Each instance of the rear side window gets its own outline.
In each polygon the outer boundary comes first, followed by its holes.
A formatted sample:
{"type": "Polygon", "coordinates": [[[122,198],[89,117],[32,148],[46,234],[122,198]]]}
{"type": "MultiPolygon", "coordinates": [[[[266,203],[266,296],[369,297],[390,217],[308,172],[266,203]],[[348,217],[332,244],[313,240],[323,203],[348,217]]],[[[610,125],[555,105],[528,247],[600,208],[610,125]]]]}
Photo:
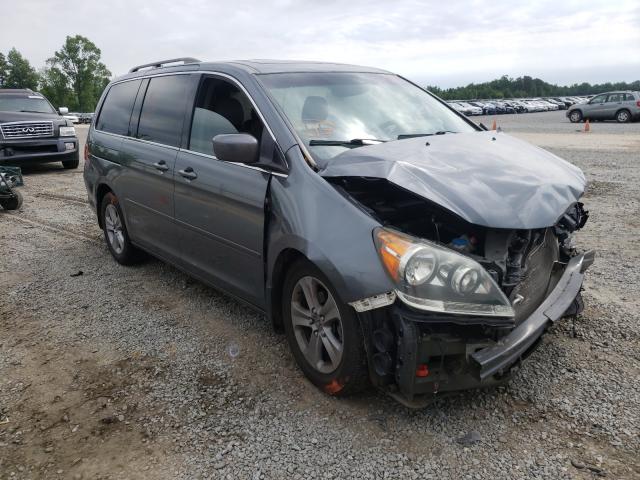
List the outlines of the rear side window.
{"type": "Polygon", "coordinates": [[[633,94],[628,93],[626,94],[625,95],[625,100],[628,101],[634,101],[635,99],[633,94]]]}
{"type": "Polygon", "coordinates": [[[176,75],[174,76],[164,76],[152,78],[146,92],[140,116],[137,138],[155,142],[175,147],[179,146],[182,130],[186,92],[190,76],[186,75],[176,75]]]}
{"type": "Polygon", "coordinates": [[[141,81],[139,80],[134,80],[113,85],[110,89],[105,100],[96,124],[96,129],[103,131],[121,135],[129,135],[129,126],[132,110],[141,81]]]}

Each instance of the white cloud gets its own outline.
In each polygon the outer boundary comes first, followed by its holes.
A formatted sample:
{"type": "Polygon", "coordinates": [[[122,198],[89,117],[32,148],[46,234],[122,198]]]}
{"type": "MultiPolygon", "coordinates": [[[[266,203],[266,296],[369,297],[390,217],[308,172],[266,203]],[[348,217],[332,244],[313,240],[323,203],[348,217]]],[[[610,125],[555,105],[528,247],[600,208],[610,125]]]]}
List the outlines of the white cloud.
{"type": "Polygon", "coordinates": [[[440,2],[360,0],[315,2],[308,0],[245,1],[227,2],[200,0],[145,0],[34,0],[12,3],[11,9],[3,9],[0,49],[5,50],[15,46],[38,67],[61,46],[66,35],[83,34],[101,47],[104,61],[115,75],[123,74],[133,65],[165,58],[193,56],[207,60],[242,58],[269,58],[326,60],[375,66],[395,71],[420,82],[447,86],[490,79],[506,74],[514,76],[526,74],[561,83],[614,80],[635,80],[640,78],[640,7],[635,0],[603,1],[540,1],[519,5],[515,2],[476,0],[444,3],[440,2]]]}

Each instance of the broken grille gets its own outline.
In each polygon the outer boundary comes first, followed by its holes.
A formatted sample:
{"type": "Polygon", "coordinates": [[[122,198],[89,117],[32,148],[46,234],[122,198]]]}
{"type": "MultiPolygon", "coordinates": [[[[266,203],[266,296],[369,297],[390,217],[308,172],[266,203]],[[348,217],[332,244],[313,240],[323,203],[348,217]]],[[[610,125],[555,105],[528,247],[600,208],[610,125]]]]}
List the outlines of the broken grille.
{"type": "Polygon", "coordinates": [[[53,136],[53,122],[49,121],[50,122],[15,122],[0,124],[0,130],[5,139],[18,139],[23,138],[46,137],[53,136]]]}

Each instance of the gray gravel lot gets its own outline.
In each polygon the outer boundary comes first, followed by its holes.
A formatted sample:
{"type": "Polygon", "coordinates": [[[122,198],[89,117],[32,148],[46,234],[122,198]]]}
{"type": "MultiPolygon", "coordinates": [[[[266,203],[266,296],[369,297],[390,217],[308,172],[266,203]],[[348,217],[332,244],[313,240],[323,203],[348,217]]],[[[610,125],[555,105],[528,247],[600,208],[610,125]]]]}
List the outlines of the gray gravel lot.
{"type": "Polygon", "coordinates": [[[582,246],[599,250],[585,286],[586,311],[577,319],[556,324],[509,384],[498,389],[468,392],[440,401],[428,409],[412,411],[373,391],[348,399],[329,398],[307,382],[296,367],[284,339],[261,316],[155,259],[128,269],[111,260],[86,199],[81,171],[65,171],[57,166],[38,167],[26,172],[25,204],[21,212],[0,212],[0,333],[0,478],[179,478],[280,479],[332,478],[489,479],[538,478],[640,478],[640,246],[640,125],[598,124],[593,135],[577,133],[560,112],[496,117],[506,132],[534,136],[542,146],[583,168],[591,183],[585,201],[592,216],[578,239],[582,246]],[[624,135],[624,148],[610,149],[613,136],[624,135]],[[585,141],[590,148],[561,148],[585,141]],[[555,134],[545,145],[546,132],[555,134]]]}

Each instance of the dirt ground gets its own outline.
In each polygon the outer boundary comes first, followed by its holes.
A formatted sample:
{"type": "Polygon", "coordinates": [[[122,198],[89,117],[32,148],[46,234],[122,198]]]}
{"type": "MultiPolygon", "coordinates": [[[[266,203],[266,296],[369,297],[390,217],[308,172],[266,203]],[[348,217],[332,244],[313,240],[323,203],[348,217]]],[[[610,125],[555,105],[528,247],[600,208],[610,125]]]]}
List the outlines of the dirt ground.
{"type": "MultiPolygon", "coordinates": [[[[331,399],[309,384],[296,367],[283,337],[276,334],[262,317],[156,259],[125,269],[110,258],[94,215],[87,204],[81,169],[68,171],[55,164],[25,169],[24,206],[19,212],[0,212],[0,479],[265,478],[640,478],[640,226],[640,123],[628,125],[592,125],[592,133],[579,133],[559,112],[498,117],[502,129],[549,150],[584,169],[590,183],[584,200],[592,216],[577,240],[582,247],[599,251],[585,285],[586,312],[575,320],[556,324],[507,387],[479,392],[466,392],[421,411],[412,411],[373,391],[348,399],[331,399]],[[548,132],[554,121],[558,131],[548,132]]],[[[83,142],[88,129],[77,127],[83,142]]]]}

